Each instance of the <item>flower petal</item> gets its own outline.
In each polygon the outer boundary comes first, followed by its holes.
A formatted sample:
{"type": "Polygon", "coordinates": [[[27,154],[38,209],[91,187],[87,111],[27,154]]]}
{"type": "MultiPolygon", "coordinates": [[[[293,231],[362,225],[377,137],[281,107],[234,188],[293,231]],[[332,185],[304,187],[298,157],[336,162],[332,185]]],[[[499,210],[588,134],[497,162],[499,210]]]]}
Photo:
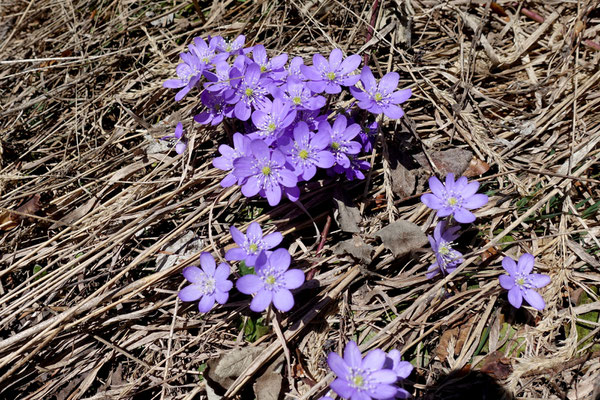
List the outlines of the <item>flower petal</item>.
{"type": "Polygon", "coordinates": [[[215,261],[212,255],[208,252],[203,252],[200,256],[200,262],[202,270],[209,276],[212,277],[214,276],[216,265],[215,261]]]}
{"type": "Polygon", "coordinates": [[[185,287],[179,292],[178,296],[181,300],[186,302],[195,301],[199,299],[202,296],[203,292],[200,286],[198,285],[191,285],[185,287]]]}
{"type": "Polygon", "coordinates": [[[545,308],[545,302],[541,295],[532,289],[526,289],[523,294],[523,296],[528,303],[534,308],[541,311],[545,308]]]}
{"type": "Polygon", "coordinates": [[[503,258],[502,263],[503,268],[511,275],[513,276],[517,274],[517,266],[515,262],[512,258],[507,256],[503,258]]]}
{"type": "Polygon", "coordinates": [[[259,312],[266,310],[269,305],[272,301],[273,297],[273,292],[266,290],[260,290],[253,299],[250,304],[250,308],[252,311],[259,312]]]}
{"type": "Polygon", "coordinates": [[[283,312],[286,312],[292,309],[294,305],[294,301],[292,293],[286,289],[281,289],[273,292],[273,303],[274,307],[283,312]]]}
{"type": "Polygon", "coordinates": [[[341,64],[339,68],[339,72],[344,75],[348,75],[349,74],[358,68],[361,62],[361,56],[356,54],[355,54],[346,58],[341,64]]]}
{"type": "Polygon", "coordinates": [[[349,382],[342,378],[338,378],[330,384],[330,388],[340,396],[345,399],[349,399],[356,392],[355,388],[349,385],[349,382]]]}
{"type": "Polygon", "coordinates": [[[283,248],[274,251],[269,258],[268,263],[269,265],[278,271],[285,271],[288,269],[291,262],[291,257],[287,249],[283,248]]]}
{"type": "Polygon", "coordinates": [[[247,294],[251,294],[256,293],[263,289],[264,285],[261,279],[257,275],[253,274],[249,274],[241,277],[236,281],[236,288],[242,293],[247,294]]]}
{"type": "Polygon", "coordinates": [[[499,280],[501,287],[507,290],[511,289],[515,286],[515,282],[514,278],[508,275],[499,275],[499,280]]]}
{"type": "Polygon", "coordinates": [[[397,88],[399,79],[399,74],[395,72],[389,72],[382,77],[379,84],[379,91],[386,93],[392,93],[397,88]]]}
{"type": "Polygon", "coordinates": [[[228,250],[225,255],[225,259],[228,261],[237,261],[245,259],[247,256],[247,254],[245,250],[239,247],[237,247],[228,250]]]}
{"type": "Polygon", "coordinates": [[[344,360],[349,367],[354,368],[360,368],[362,361],[362,355],[357,345],[354,341],[350,341],[345,345],[343,356],[344,360]]]}
{"type": "Polygon", "coordinates": [[[327,362],[331,370],[339,377],[344,377],[349,373],[349,368],[343,359],[336,353],[330,352],[327,358],[327,362]]]}
{"type": "Polygon", "coordinates": [[[385,116],[386,116],[391,119],[399,119],[403,117],[404,115],[404,110],[400,107],[395,105],[389,104],[387,105],[382,105],[381,108],[385,116]]]}
{"type": "Polygon", "coordinates": [[[246,234],[249,240],[253,242],[261,239],[263,235],[262,230],[260,226],[257,222],[253,222],[248,226],[246,234]]]}
{"type": "Polygon", "coordinates": [[[435,194],[426,193],[421,196],[421,202],[425,204],[428,207],[435,210],[438,210],[444,207],[444,204],[441,199],[434,195],[435,194]]]}
{"type": "Polygon", "coordinates": [[[267,250],[275,247],[280,244],[283,239],[283,235],[281,233],[277,232],[273,232],[264,236],[262,239],[266,246],[265,247],[267,250]]]}
{"type": "Polygon", "coordinates": [[[386,357],[386,353],[379,349],[374,349],[369,351],[362,361],[361,366],[362,369],[375,371],[380,370],[385,362],[386,357]]]}
{"type": "MultiPolygon", "coordinates": [[[[397,387],[389,384],[378,384],[370,390],[369,389],[368,393],[371,397],[375,399],[387,399],[394,398],[397,392],[397,387]]],[[[379,372],[386,372],[386,370],[376,371],[379,372]]]]}
{"type": "Polygon", "coordinates": [[[528,253],[524,253],[526,254],[521,255],[518,261],[517,270],[522,273],[525,274],[530,274],[533,269],[535,260],[534,256],[528,253]]]}
{"type": "Polygon", "coordinates": [[[401,104],[407,101],[412,95],[412,90],[409,88],[392,93],[390,97],[391,101],[395,104],[401,104]]]}
{"type": "MultiPolygon", "coordinates": [[[[216,302],[220,304],[226,304],[229,297],[229,292],[227,291],[215,290],[214,295],[216,302]]],[[[231,284],[231,281],[227,281],[225,282],[230,282],[231,284]]]]}
{"type": "Polygon", "coordinates": [[[191,266],[184,268],[184,269],[182,273],[185,278],[189,281],[193,283],[200,283],[202,282],[204,278],[204,274],[202,273],[201,269],[195,266],[191,266]]]}
{"type": "Polygon", "coordinates": [[[299,269],[292,269],[285,272],[283,276],[284,280],[283,286],[287,289],[295,289],[301,287],[305,280],[305,275],[303,271],[299,269]]]}
{"type": "Polygon", "coordinates": [[[454,211],[453,215],[457,222],[462,223],[469,223],[474,222],[476,218],[474,214],[464,208],[458,208],[454,211]]]}
{"type": "Polygon", "coordinates": [[[465,199],[462,204],[462,206],[468,209],[474,209],[479,208],[487,204],[488,200],[488,196],[484,194],[476,194],[469,197],[462,196],[465,199]]]}
{"type": "Polygon", "coordinates": [[[516,308],[520,308],[522,304],[523,295],[519,287],[515,285],[512,289],[509,290],[508,295],[508,299],[510,303],[511,304],[516,308]]]}
{"type": "Polygon", "coordinates": [[[468,183],[465,187],[461,192],[461,194],[463,198],[467,198],[475,194],[479,188],[480,184],[476,180],[472,182],[468,183]]]}
{"type": "Polygon", "coordinates": [[[444,196],[446,192],[446,188],[438,178],[434,176],[433,176],[428,179],[429,186],[432,192],[435,196],[440,198],[444,197],[444,196]]]}
{"type": "Polygon", "coordinates": [[[270,206],[274,206],[278,205],[281,200],[282,193],[281,186],[277,185],[271,185],[266,188],[266,195],[268,202],[270,206]]]}
{"type": "Polygon", "coordinates": [[[551,278],[547,275],[541,274],[530,274],[529,277],[530,282],[532,286],[536,288],[540,288],[545,286],[549,284],[551,282],[551,278]]]}
{"type": "Polygon", "coordinates": [[[252,197],[256,195],[260,190],[259,182],[257,177],[253,176],[251,177],[250,177],[242,187],[242,194],[247,197],[252,197]]]}
{"type": "Polygon", "coordinates": [[[226,263],[220,263],[216,270],[214,274],[214,278],[217,284],[222,281],[226,281],[230,274],[230,266],[226,263]]]}
{"type": "Polygon", "coordinates": [[[211,295],[205,295],[203,296],[198,304],[198,308],[200,312],[205,313],[211,310],[213,307],[215,303],[215,298],[214,294],[209,294],[211,295]]]}

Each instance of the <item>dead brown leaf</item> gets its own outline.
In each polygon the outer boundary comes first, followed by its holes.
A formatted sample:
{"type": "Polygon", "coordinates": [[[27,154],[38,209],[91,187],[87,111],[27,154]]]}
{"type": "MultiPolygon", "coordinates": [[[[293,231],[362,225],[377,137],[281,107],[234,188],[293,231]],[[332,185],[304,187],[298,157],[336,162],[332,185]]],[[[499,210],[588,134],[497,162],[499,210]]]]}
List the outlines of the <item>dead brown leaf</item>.
{"type": "Polygon", "coordinates": [[[395,257],[400,257],[424,246],[428,241],[426,236],[418,225],[408,221],[400,220],[392,223],[376,232],[374,235],[380,237],[385,247],[393,253],[395,257]]]}
{"type": "Polygon", "coordinates": [[[506,379],[512,372],[512,367],[510,359],[506,358],[501,351],[496,351],[486,356],[482,362],[483,366],[481,367],[481,371],[491,375],[497,379],[502,380],[506,379]]]}
{"type": "MultiPolygon", "coordinates": [[[[436,151],[429,153],[431,159],[442,175],[446,175],[449,173],[454,173],[456,177],[462,175],[468,167],[474,155],[470,151],[457,148],[440,151],[436,151]]],[[[413,157],[424,168],[429,169],[430,167],[429,162],[424,154],[418,154],[413,157]]]]}
{"type": "Polygon", "coordinates": [[[475,157],[473,157],[469,163],[468,167],[463,173],[463,175],[469,178],[474,177],[481,176],[491,168],[488,163],[475,157]]]}
{"type": "Polygon", "coordinates": [[[5,210],[0,213],[0,230],[8,231],[13,229],[18,226],[21,220],[28,215],[34,215],[41,209],[41,205],[40,200],[41,196],[40,194],[36,194],[22,205],[17,208],[14,213],[9,210],[5,210]]]}

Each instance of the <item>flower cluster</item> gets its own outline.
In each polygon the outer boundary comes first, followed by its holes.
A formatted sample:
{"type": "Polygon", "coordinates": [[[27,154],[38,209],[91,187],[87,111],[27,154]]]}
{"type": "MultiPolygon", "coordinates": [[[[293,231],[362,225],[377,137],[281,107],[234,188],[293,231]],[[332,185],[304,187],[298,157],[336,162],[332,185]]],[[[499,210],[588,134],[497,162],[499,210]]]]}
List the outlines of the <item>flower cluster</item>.
{"type": "Polygon", "coordinates": [[[370,151],[373,144],[373,130],[377,131],[376,116],[382,114],[390,118],[399,119],[405,114],[400,106],[412,95],[410,89],[396,91],[400,76],[394,72],[387,73],[378,84],[370,69],[366,66],[359,73],[360,55],[345,56],[340,49],[333,49],[327,58],[317,53],[312,56],[312,65],[305,65],[301,56],[291,59],[284,53],[270,58],[262,44],[244,49],[245,37],[240,36],[230,43],[218,36],[207,39],[195,38],[188,51],[180,54],[181,62],[176,69],[178,78],[166,80],[164,87],[178,90],[174,100],[180,101],[194,88],[201,89],[202,110],[193,118],[197,123],[215,125],[226,121],[237,130],[233,136],[233,147],[223,143],[219,148],[220,156],[213,160],[214,167],[229,172],[221,182],[223,188],[238,184],[246,197],[258,195],[266,199],[271,206],[277,205],[284,196],[295,202],[300,196],[299,183],[313,179],[319,169],[324,169],[331,175],[344,175],[349,179],[364,179],[363,171],[371,167],[369,163],[360,159],[360,155],[370,151]],[[332,96],[339,94],[346,88],[357,101],[341,114],[330,108],[332,96]],[[360,108],[369,113],[352,113],[360,108]]]}
{"type": "Polygon", "coordinates": [[[463,176],[455,181],[453,173],[449,173],[446,177],[444,185],[437,177],[431,177],[428,182],[432,193],[423,194],[420,199],[426,206],[437,211],[437,217],[449,217],[450,221],[440,220],[434,230],[434,235],[428,237],[436,258],[435,262],[429,267],[427,277],[432,278],[441,272],[443,275],[453,272],[463,261],[462,254],[453,248],[453,243],[459,236],[460,225],[452,225],[451,218],[460,223],[470,223],[475,221],[475,216],[470,210],[484,206],[488,201],[488,196],[476,193],[479,188],[479,182],[468,182],[467,178],[463,176]]]}
{"type": "MultiPolygon", "coordinates": [[[[392,350],[387,354],[379,349],[372,350],[363,358],[357,344],[353,341],[349,341],[344,349],[343,358],[332,352],[328,355],[327,361],[330,368],[338,376],[330,385],[331,389],[344,399],[354,399],[366,400],[377,399],[392,400],[397,398],[404,399],[409,398],[410,394],[404,389],[397,386],[399,382],[409,376],[413,368],[409,362],[401,361],[401,353],[397,350],[392,350]]],[[[329,399],[331,397],[325,397],[320,400],[329,399]]]]}
{"type": "MultiPolygon", "coordinates": [[[[227,251],[225,257],[229,261],[243,261],[245,265],[254,267],[254,273],[244,275],[237,280],[236,287],[241,293],[253,295],[253,299],[250,304],[250,309],[257,312],[265,311],[271,303],[279,310],[285,312],[290,310],[294,305],[293,295],[290,290],[299,288],[304,282],[305,278],[304,272],[299,269],[289,269],[291,257],[287,249],[281,249],[271,250],[282,242],[283,236],[278,232],[263,235],[262,229],[258,223],[254,222],[249,225],[245,235],[234,227],[230,227],[231,235],[238,246],[227,251]]],[[[214,259],[210,254],[205,252],[200,257],[201,268],[191,266],[184,269],[183,276],[193,284],[183,288],[179,293],[179,298],[183,301],[199,301],[199,310],[204,313],[210,311],[216,301],[220,304],[226,304],[228,297],[228,292],[233,288],[233,283],[227,279],[230,274],[230,266],[226,263],[222,263],[217,267],[214,259]]]]}

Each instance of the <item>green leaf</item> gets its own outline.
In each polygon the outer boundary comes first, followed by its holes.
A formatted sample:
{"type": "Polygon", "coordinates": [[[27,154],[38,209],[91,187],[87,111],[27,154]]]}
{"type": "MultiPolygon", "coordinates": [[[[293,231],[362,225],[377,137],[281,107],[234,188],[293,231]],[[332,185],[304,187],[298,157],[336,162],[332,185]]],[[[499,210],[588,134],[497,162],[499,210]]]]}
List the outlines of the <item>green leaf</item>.
{"type": "MultiPolygon", "coordinates": [[[[41,271],[43,268],[43,267],[37,264],[33,267],[33,273],[34,275],[41,271]]],[[[47,275],[47,271],[43,271],[40,275],[35,278],[34,280],[38,280],[43,277],[47,275]]]]}
{"type": "Polygon", "coordinates": [[[255,272],[254,267],[250,267],[246,266],[245,262],[243,259],[239,264],[238,268],[239,268],[240,275],[242,276],[250,274],[255,274],[255,272]]]}
{"type": "Polygon", "coordinates": [[[203,373],[206,369],[207,368],[207,364],[205,363],[201,363],[198,368],[199,376],[199,381],[201,382],[204,380],[203,373]]]}

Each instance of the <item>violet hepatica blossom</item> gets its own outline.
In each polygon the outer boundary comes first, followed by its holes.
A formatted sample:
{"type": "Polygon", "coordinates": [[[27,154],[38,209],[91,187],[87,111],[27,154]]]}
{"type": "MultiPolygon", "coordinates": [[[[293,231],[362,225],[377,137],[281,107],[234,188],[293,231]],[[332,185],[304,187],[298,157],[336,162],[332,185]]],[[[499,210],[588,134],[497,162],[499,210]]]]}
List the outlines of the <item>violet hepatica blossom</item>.
{"type": "MultiPolygon", "coordinates": [[[[227,145],[220,145],[218,149],[221,155],[221,156],[214,159],[212,163],[214,167],[225,171],[232,171],[234,167],[233,163],[237,158],[249,156],[251,154],[250,147],[251,140],[240,133],[236,133],[233,135],[234,149],[227,145]]],[[[229,187],[236,183],[241,184],[245,179],[239,179],[231,172],[220,181],[221,187],[229,187]]]]}
{"type": "Polygon", "coordinates": [[[544,287],[552,281],[548,275],[531,273],[533,269],[535,260],[533,255],[526,253],[519,257],[518,264],[511,257],[505,257],[502,261],[502,266],[510,275],[500,275],[499,280],[502,287],[508,291],[508,300],[516,309],[521,307],[523,298],[534,308],[542,311],[545,307],[545,302],[541,295],[533,289],[544,287]]]}
{"type": "Polygon", "coordinates": [[[336,94],[341,92],[341,86],[352,86],[356,84],[360,78],[360,75],[349,75],[357,69],[360,64],[361,60],[360,56],[355,54],[343,59],[343,52],[339,49],[335,49],[330,53],[329,60],[317,53],[313,57],[313,66],[300,65],[300,69],[308,81],[307,85],[314,93],[320,93],[324,91],[329,94],[336,94]]]}
{"type": "Polygon", "coordinates": [[[274,232],[263,236],[262,230],[260,226],[257,222],[252,222],[248,227],[245,235],[232,225],[230,228],[230,232],[233,239],[238,246],[227,251],[224,258],[229,261],[235,261],[244,260],[245,264],[251,267],[255,265],[258,255],[263,251],[269,250],[280,244],[283,239],[282,233],[274,232]]]}
{"type": "Polygon", "coordinates": [[[293,295],[290,290],[298,288],[304,283],[305,277],[304,272],[298,269],[289,269],[291,257],[287,249],[277,249],[268,256],[264,251],[257,257],[255,268],[256,274],[251,274],[245,275],[237,280],[236,286],[239,291],[245,294],[249,294],[254,296],[250,304],[250,309],[256,312],[265,311],[272,302],[274,307],[283,312],[287,312],[293,307],[294,303],[293,295]]]}
{"type": "Polygon", "coordinates": [[[290,62],[287,67],[288,76],[291,77],[295,77],[299,79],[300,80],[304,80],[305,78],[300,69],[303,64],[304,66],[304,62],[302,58],[298,56],[293,58],[290,62]]]}
{"type": "Polygon", "coordinates": [[[488,201],[488,197],[484,194],[476,194],[480,184],[477,181],[469,183],[466,177],[461,177],[455,181],[453,173],[449,173],[446,178],[445,185],[436,177],[429,178],[429,184],[432,194],[425,194],[421,196],[421,201],[430,208],[437,210],[437,216],[441,218],[446,216],[451,215],[460,223],[470,223],[476,220],[475,215],[469,210],[478,208],[484,206],[488,201]]]}
{"type": "Polygon", "coordinates": [[[188,53],[181,53],[180,56],[184,63],[177,64],[176,71],[179,79],[169,79],[163,83],[163,87],[167,88],[176,89],[181,88],[175,96],[175,101],[179,101],[197,84],[201,77],[204,69],[204,64],[195,55],[188,53]]]}
{"type": "Polygon", "coordinates": [[[235,117],[243,121],[247,121],[251,115],[252,109],[263,105],[268,94],[267,87],[272,81],[268,78],[261,77],[260,67],[257,63],[252,63],[245,68],[244,73],[236,68],[232,68],[230,74],[230,79],[232,86],[235,86],[235,90],[231,96],[225,95],[226,101],[231,104],[235,104],[234,113],[235,117]]]}
{"type": "Polygon", "coordinates": [[[433,236],[428,236],[431,246],[437,260],[428,268],[427,278],[431,278],[437,275],[441,271],[443,275],[451,273],[463,262],[462,254],[453,248],[453,241],[457,239],[460,235],[457,233],[461,226],[448,227],[446,221],[442,220],[435,227],[433,236]]]}
{"type": "Polygon", "coordinates": [[[274,57],[271,59],[268,58],[266,51],[263,45],[256,45],[253,49],[252,55],[253,61],[257,63],[260,67],[261,73],[262,73],[271,78],[276,79],[285,77],[287,73],[285,71],[284,67],[288,59],[288,55],[284,53],[274,57]]]}
{"type": "Polygon", "coordinates": [[[182,289],[178,295],[181,300],[186,302],[200,300],[198,305],[199,311],[205,313],[211,310],[215,303],[224,304],[228,301],[229,292],[233,286],[232,281],[228,280],[230,273],[230,268],[228,264],[221,262],[217,268],[214,258],[207,252],[203,252],[200,257],[200,268],[193,266],[188,267],[183,270],[184,277],[193,284],[182,289]]]}
{"type": "Polygon", "coordinates": [[[333,171],[337,174],[345,174],[346,178],[350,181],[357,179],[361,180],[365,179],[365,174],[361,171],[370,169],[370,163],[366,161],[359,159],[355,155],[351,155],[347,154],[347,158],[349,159],[350,163],[348,167],[343,167],[339,164],[333,165],[333,171]]]}
{"type": "Polygon", "coordinates": [[[226,103],[221,95],[206,90],[202,92],[200,98],[202,103],[206,108],[205,110],[194,116],[194,121],[201,124],[210,124],[215,126],[221,123],[225,117],[231,118],[233,114],[233,106],[226,103]]]}
{"type": "Polygon", "coordinates": [[[331,369],[338,377],[329,385],[337,394],[346,399],[359,400],[384,399],[394,398],[399,390],[394,385],[398,378],[397,374],[393,370],[385,368],[386,358],[386,353],[379,349],[371,350],[363,359],[360,351],[357,345],[354,341],[349,341],[345,347],[344,351],[343,358],[333,352],[329,353],[328,358],[328,364],[331,369]]]}
{"type": "Polygon", "coordinates": [[[233,174],[238,178],[248,178],[242,187],[242,193],[247,197],[251,197],[257,194],[267,198],[269,205],[274,206],[280,203],[283,190],[293,201],[297,200],[296,193],[298,191],[297,184],[297,176],[288,168],[285,155],[279,149],[271,150],[263,140],[257,139],[250,143],[251,156],[238,158],[233,162],[234,168],[233,174]],[[286,190],[286,189],[297,189],[293,191],[286,190]]]}
{"type": "Polygon", "coordinates": [[[219,36],[215,38],[215,46],[218,51],[229,54],[234,55],[242,54],[243,50],[243,47],[245,43],[245,35],[240,35],[232,41],[228,41],[223,38],[219,36]]]}
{"type": "Polygon", "coordinates": [[[405,113],[399,105],[405,102],[411,97],[412,93],[411,89],[396,91],[399,79],[398,73],[394,72],[390,72],[384,75],[378,85],[369,67],[365,66],[362,71],[360,80],[363,84],[365,91],[362,91],[354,87],[349,88],[352,94],[358,101],[358,107],[366,110],[374,114],[385,114],[388,118],[395,119],[401,118],[405,113]]]}
{"type": "Polygon", "coordinates": [[[346,117],[342,115],[338,115],[332,126],[326,121],[321,122],[318,129],[319,133],[326,132],[330,137],[330,148],[336,159],[336,163],[345,168],[350,167],[350,161],[347,155],[354,155],[359,153],[361,149],[361,144],[351,140],[358,135],[361,129],[359,124],[353,124],[347,127],[347,121],[346,117]]]}
{"type": "Polygon", "coordinates": [[[294,76],[290,76],[284,86],[280,87],[274,87],[271,91],[274,97],[281,97],[290,102],[295,109],[302,110],[319,110],[325,105],[326,101],[325,97],[321,96],[315,96],[302,80],[294,76]]]}
{"type": "Polygon", "coordinates": [[[280,98],[275,98],[272,102],[266,98],[260,109],[257,110],[252,113],[252,121],[258,130],[248,136],[254,139],[259,138],[263,139],[269,145],[280,136],[285,128],[291,125],[296,117],[296,110],[293,110],[290,103],[280,98]]]}
{"type": "Polygon", "coordinates": [[[204,39],[200,37],[196,37],[194,40],[194,44],[190,44],[189,47],[191,53],[195,55],[203,65],[204,69],[213,67],[213,65],[226,60],[228,57],[228,53],[221,53],[217,54],[217,46],[218,38],[216,37],[212,38],[208,44],[204,39]]]}
{"type": "Polygon", "coordinates": [[[331,152],[327,148],[330,143],[330,135],[326,132],[322,132],[315,134],[309,131],[308,126],[305,122],[300,121],[295,126],[293,132],[293,138],[286,138],[282,141],[281,146],[282,151],[287,154],[289,162],[294,166],[296,175],[306,181],[310,180],[316,174],[317,168],[330,168],[335,162],[335,158],[331,152]]]}
{"type": "MultiPolygon", "coordinates": [[[[401,361],[401,352],[395,349],[390,351],[387,355],[386,361],[383,367],[390,369],[395,372],[398,380],[404,380],[412,373],[413,367],[409,362],[405,361],[401,361]]],[[[402,388],[397,388],[398,392],[396,393],[395,398],[406,399],[411,397],[409,392],[402,388]]],[[[395,397],[391,397],[385,400],[393,400],[395,397]]]]}
{"type": "Polygon", "coordinates": [[[182,154],[185,150],[187,146],[187,140],[184,136],[186,132],[183,130],[183,126],[180,121],[176,126],[175,130],[174,135],[161,137],[161,140],[173,139],[177,140],[175,147],[177,154],[182,154]]]}

